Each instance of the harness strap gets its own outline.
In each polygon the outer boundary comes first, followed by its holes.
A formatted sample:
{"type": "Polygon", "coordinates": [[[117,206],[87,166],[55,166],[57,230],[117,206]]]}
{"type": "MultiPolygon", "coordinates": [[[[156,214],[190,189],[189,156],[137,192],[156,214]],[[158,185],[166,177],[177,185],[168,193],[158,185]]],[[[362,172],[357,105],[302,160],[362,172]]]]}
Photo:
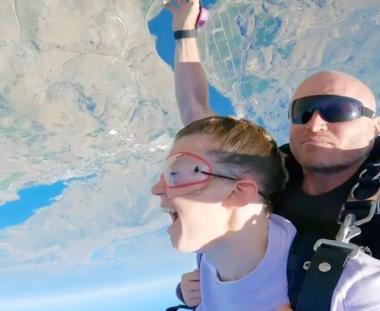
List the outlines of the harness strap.
{"type": "Polygon", "coordinates": [[[297,305],[296,311],[329,311],[331,307],[331,300],[335,289],[344,268],[351,254],[352,250],[345,248],[335,248],[328,245],[322,245],[317,249],[308,269],[297,305]]]}
{"type": "Polygon", "coordinates": [[[194,311],[196,308],[197,307],[189,307],[185,305],[177,305],[179,306],[171,307],[167,308],[166,311],[176,311],[181,309],[192,310],[194,311]]]}
{"type": "Polygon", "coordinates": [[[301,293],[304,279],[312,257],[314,253],[313,246],[315,243],[321,236],[319,233],[312,233],[305,235],[298,231],[293,241],[289,253],[287,267],[288,291],[288,295],[292,309],[295,310],[298,303],[298,300],[301,293]]]}

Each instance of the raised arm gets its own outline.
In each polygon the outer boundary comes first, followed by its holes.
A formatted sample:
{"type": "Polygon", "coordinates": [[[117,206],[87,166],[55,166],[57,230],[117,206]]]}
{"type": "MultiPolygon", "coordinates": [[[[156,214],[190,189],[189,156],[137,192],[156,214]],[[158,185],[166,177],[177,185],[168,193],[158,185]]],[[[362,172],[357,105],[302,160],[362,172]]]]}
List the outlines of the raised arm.
{"type": "MultiPolygon", "coordinates": [[[[176,40],[175,80],[176,99],[183,124],[186,125],[196,120],[210,116],[215,115],[209,106],[208,97],[208,82],[200,61],[200,56],[196,38],[186,38],[176,40]]],[[[165,5],[173,14],[173,31],[194,29],[197,17],[199,13],[199,0],[174,0],[175,6],[171,2],[166,2],[165,5]]]]}

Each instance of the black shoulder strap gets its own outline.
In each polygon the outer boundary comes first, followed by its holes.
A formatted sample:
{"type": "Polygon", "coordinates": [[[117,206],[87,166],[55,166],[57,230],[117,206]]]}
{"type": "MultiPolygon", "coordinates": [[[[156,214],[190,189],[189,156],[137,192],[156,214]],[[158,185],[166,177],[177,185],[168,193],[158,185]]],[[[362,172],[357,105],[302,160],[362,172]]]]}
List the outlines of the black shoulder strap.
{"type": "Polygon", "coordinates": [[[282,145],[279,147],[280,151],[287,155],[292,155],[291,148],[290,149],[290,144],[288,143],[283,145],[282,145]]]}
{"type": "Polygon", "coordinates": [[[285,155],[285,163],[286,169],[292,174],[289,174],[289,181],[291,184],[293,180],[294,181],[298,182],[298,181],[303,179],[303,173],[302,168],[298,162],[297,162],[292,153],[289,144],[285,144],[279,147],[279,148],[281,152],[285,155]]]}
{"type": "Polygon", "coordinates": [[[296,307],[295,311],[329,311],[331,308],[331,300],[335,289],[344,268],[351,254],[352,250],[348,248],[337,248],[324,245],[318,248],[313,257],[310,263],[296,307]]]}
{"type": "Polygon", "coordinates": [[[179,306],[171,307],[167,308],[166,311],[177,311],[181,309],[189,310],[193,310],[193,311],[197,308],[195,307],[196,308],[192,307],[189,307],[185,305],[177,305],[179,306]]]}
{"type": "Polygon", "coordinates": [[[322,236],[317,233],[310,233],[306,234],[300,231],[298,231],[292,243],[289,253],[287,268],[288,290],[288,295],[293,311],[297,307],[303,284],[304,279],[307,271],[310,265],[310,261],[314,254],[313,246],[317,240],[322,236]]]}

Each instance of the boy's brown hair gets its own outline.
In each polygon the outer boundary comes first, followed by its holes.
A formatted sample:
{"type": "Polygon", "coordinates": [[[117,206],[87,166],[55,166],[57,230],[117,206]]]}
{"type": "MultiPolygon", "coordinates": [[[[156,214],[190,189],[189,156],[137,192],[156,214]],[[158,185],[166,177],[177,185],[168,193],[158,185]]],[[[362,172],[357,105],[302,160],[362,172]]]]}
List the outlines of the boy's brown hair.
{"type": "Polygon", "coordinates": [[[211,151],[211,155],[216,164],[224,164],[224,171],[228,170],[229,176],[238,178],[249,177],[253,177],[258,184],[261,192],[268,198],[283,189],[287,181],[288,175],[283,163],[283,159],[275,141],[265,129],[258,125],[256,125],[247,120],[228,117],[213,116],[192,122],[177,133],[176,140],[189,135],[210,135],[215,142],[211,151]]]}

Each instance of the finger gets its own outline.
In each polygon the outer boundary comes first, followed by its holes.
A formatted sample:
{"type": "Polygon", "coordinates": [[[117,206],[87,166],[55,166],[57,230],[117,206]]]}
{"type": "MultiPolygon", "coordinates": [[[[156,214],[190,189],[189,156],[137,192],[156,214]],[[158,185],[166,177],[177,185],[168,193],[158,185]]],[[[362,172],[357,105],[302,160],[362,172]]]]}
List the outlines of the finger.
{"type": "Polygon", "coordinates": [[[200,278],[200,276],[199,272],[194,272],[194,271],[190,273],[188,273],[183,275],[181,279],[184,282],[199,282],[200,278]]]}
{"type": "Polygon", "coordinates": [[[201,301],[199,300],[196,300],[192,301],[185,301],[186,305],[190,307],[195,307],[199,305],[201,301]]]}
{"type": "Polygon", "coordinates": [[[193,298],[188,298],[187,301],[192,304],[194,305],[198,305],[201,301],[200,297],[191,297],[193,298]]]}
{"type": "Polygon", "coordinates": [[[176,8],[169,2],[165,0],[164,2],[163,0],[163,6],[165,7],[173,13],[176,11],[176,8]]]}
{"type": "Polygon", "coordinates": [[[194,281],[199,281],[200,277],[200,271],[197,269],[195,270],[194,271],[190,273],[189,278],[189,280],[194,281]]]}
{"type": "Polygon", "coordinates": [[[196,306],[200,304],[201,300],[197,299],[193,300],[191,300],[186,304],[191,307],[192,307],[196,306]]]}
{"type": "Polygon", "coordinates": [[[196,299],[200,300],[201,297],[200,292],[196,293],[193,293],[187,297],[189,300],[198,300],[196,299]]]}
{"type": "Polygon", "coordinates": [[[284,305],[283,305],[276,309],[276,311],[293,311],[290,307],[290,305],[288,304],[284,305]]]}
{"type": "Polygon", "coordinates": [[[187,299],[191,302],[200,302],[201,301],[200,297],[195,297],[187,299]]]}
{"type": "Polygon", "coordinates": [[[193,283],[188,283],[188,286],[186,286],[189,291],[200,291],[200,284],[199,282],[195,283],[197,282],[191,282],[193,283]]]}
{"type": "Polygon", "coordinates": [[[188,283],[183,285],[185,286],[181,287],[182,292],[187,292],[185,293],[191,292],[195,292],[200,291],[200,284],[199,282],[197,283],[188,283]]]}
{"type": "Polygon", "coordinates": [[[179,6],[182,6],[186,3],[184,1],[180,0],[174,0],[179,6]]]}

